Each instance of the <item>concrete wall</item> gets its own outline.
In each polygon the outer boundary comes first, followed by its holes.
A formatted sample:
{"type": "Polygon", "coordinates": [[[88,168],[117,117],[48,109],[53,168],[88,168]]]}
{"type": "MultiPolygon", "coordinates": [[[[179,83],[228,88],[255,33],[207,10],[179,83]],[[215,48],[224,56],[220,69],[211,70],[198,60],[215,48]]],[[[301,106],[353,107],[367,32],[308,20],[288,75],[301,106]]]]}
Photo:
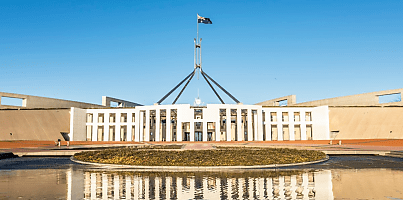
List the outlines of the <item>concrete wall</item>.
{"type": "Polygon", "coordinates": [[[0,92],[0,98],[1,100],[1,97],[9,97],[13,98],[22,99],[22,106],[12,106],[2,105],[0,100],[0,108],[22,108],[20,107],[29,108],[68,108],[72,107],[87,108],[101,108],[105,106],[94,104],[92,104],[74,101],[65,100],[50,98],[34,96],[29,95],[25,95],[10,93],[0,92]]]}
{"type": "Polygon", "coordinates": [[[379,96],[392,94],[396,94],[400,93],[401,96],[403,93],[403,87],[402,89],[398,89],[381,91],[361,94],[346,96],[319,100],[300,103],[295,104],[295,106],[320,106],[324,105],[335,106],[364,106],[385,105],[403,105],[403,101],[397,102],[388,103],[380,104],[379,101],[379,96]]]}
{"type": "Polygon", "coordinates": [[[86,109],[84,109],[76,108],[72,107],[70,113],[70,140],[73,141],[85,141],[86,139],[86,109]]]}
{"type": "Polygon", "coordinates": [[[376,107],[329,107],[329,128],[331,132],[340,131],[332,136],[335,139],[385,139],[403,139],[403,106],[383,107],[380,106],[376,107]]]}
{"type": "Polygon", "coordinates": [[[287,100],[287,105],[292,105],[296,104],[296,95],[288,95],[290,96],[286,96],[274,99],[261,102],[255,104],[255,105],[270,106],[280,106],[280,102],[283,101],[287,100]]]}
{"type": "Polygon", "coordinates": [[[105,96],[102,96],[102,105],[106,107],[112,107],[111,104],[111,102],[114,102],[118,104],[117,107],[130,107],[143,106],[140,104],[136,103],[119,99],[114,98],[105,96]]]}
{"type": "Polygon", "coordinates": [[[58,139],[64,140],[60,132],[68,133],[70,129],[70,118],[69,109],[55,109],[53,110],[0,110],[0,140],[40,140],[55,141],[58,139]]]}

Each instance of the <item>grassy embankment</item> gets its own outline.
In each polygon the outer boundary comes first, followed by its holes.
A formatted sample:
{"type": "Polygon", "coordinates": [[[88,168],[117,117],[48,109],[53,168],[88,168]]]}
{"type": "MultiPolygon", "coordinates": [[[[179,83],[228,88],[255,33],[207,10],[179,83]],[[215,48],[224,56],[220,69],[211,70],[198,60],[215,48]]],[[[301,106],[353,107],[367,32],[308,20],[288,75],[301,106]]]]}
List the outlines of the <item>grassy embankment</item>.
{"type": "Polygon", "coordinates": [[[299,150],[283,148],[279,149],[273,148],[221,148],[213,150],[184,150],[180,151],[174,150],[166,151],[168,150],[143,149],[125,148],[107,150],[82,152],[74,155],[74,158],[81,161],[112,164],[132,165],[153,166],[242,166],[280,164],[297,163],[313,161],[322,159],[326,156],[323,152],[306,150],[299,150]]]}

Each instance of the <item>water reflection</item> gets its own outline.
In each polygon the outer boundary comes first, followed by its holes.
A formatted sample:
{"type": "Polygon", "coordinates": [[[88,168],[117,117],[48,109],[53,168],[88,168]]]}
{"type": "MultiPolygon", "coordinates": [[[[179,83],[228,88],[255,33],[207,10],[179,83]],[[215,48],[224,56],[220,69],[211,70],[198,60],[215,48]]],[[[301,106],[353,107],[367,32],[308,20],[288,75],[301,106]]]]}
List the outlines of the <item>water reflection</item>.
{"type": "Polygon", "coordinates": [[[188,173],[128,173],[93,171],[85,171],[84,174],[70,170],[67,173],[69,183],[68,194],[68,199],[81,199],[84,195],[84,199],[333,199],[331,170],[327,170],[312,172],[290,171],[286,172],[230,173],[208,174],[188,173]]]}
{"type": "MultiPolygon", "coordinates": [[[[0,199],[126,199],[403,199],[403,175],[402,160],[379,157],[359,157],[359,161],[364,168],[351,168],[315,169],[300,169],[303,171],[248,171],[233,173],[157,173],[117,171],[107,171],[99,169],[93,169],[89,166],[64,164],[62,168],[42,168],[29,165],[17,164],[25,162],[28,158],[15,159],[12,163],[26,168],[22,169],[4,169],[4,164],[12,161],[0,160],[0,199]],[[389,167],[391,168],[373,168],[372,165],[389,167]],[[372,166],[366,169],[365,166],[372,166]]],[[[332,166],[357,166],[350,157],[335,158],[332,166]]],[[[53,158],[46,161],[47,165],[53,164],[53,158]]],[[[36,166],[38,159],[32,159],[36,166]]],[[[328,165],[322,165],[323,168],[328,165]]]]}

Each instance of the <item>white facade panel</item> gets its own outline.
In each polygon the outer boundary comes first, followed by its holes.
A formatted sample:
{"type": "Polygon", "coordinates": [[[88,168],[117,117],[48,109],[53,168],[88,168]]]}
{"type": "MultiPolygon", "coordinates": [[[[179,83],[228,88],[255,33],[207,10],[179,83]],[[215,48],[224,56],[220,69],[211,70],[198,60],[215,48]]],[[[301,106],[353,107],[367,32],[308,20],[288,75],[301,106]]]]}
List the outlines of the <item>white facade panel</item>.
{"type": "Polygon", "coordinates": [[[71,126],[72,140],[85,140],[86,133],[83,127],[92,127],[92,141],[98,141],[98,136],[102,136],[98,129],[103,127],[103,141],[132,141],[134,137],[135,142],[155,140],[156,141],[181,141],[185,139],[192,141],[196,139],[203,141],[208,141],[208,137],[207,132],[212,128],[216,132],[210,137],[216,141],[229,141],[233,140],[240,141],[246,140],[250,141],[293,140],[308,140],[306,131],[312,130],[312,140],[329,140],[329,110],[327,106],[313,107],[263,107],[259,105],[223,104],[209,104],[203,107],[192,107],[188,104],[181,104],[179,105],[163,105],[139,106],[132,108],[82,109],[81,117],[78,116],[78,112],[74,112],[76,108],[72,108],[71,126]],[[225,109],[225,113],[226,119],[224,129],[226,134],[221,136],[220,117],[220,109],[225,109]],[[231,124],[231,110],[236,110],[236,129],[231,124]],[[171,121],[171,111],[176,110],[176,132],[172,132],[175,121],[171,121]],[[85,112],[94,116],[92,122],[86,122],[85,112]],[[202,117],[196,118],[194,109],[202,109],[202,117]],[[109,138],[110,134],[110,127],[114,127],[115,133],[114,138],[109,138]],[[294,128],[297,124],[301,135],[296,137],[294,128]],[[201,130],[196,129],[195,123],[199,121],[202,125],[201,130]],[[272,133],[272,126],[277,126],[277,133],[272,133]],[[183,123],[189,123],[189,127],[183,127],[187,130],[182,130],[183,123]],[[208,129],[208,123],[214,123],[215,127],[208,129]],[[271,113],[276,113],[275,120],[271,120],[271,113]],[[163,136],[161,127],[165,126],[165,136],[163,136]],[[246,121],[243,121],[243,114],[247,114],[246,121]],[[75,128],[81,122],[80,131],[75,128]],[[155,123],[151,119],[151,114],[155,119],[155,123]],[[111,119],[111,114],[115,116],[114,120],[111,119]],[[161,121],[161,117],[165,117],[166,120],[161,121]],[[295,113],[298,113],[299,117],[295,117],[295,113]],[[277,134],[277,137],[272,137],[273,134],[277,134]],[[248,112],[242,114],[242,110],[248,112]],[[182,135],[186,131],[188,135],[182,135]],[[165,109],[165,113],[160,111],[165,109]]]}

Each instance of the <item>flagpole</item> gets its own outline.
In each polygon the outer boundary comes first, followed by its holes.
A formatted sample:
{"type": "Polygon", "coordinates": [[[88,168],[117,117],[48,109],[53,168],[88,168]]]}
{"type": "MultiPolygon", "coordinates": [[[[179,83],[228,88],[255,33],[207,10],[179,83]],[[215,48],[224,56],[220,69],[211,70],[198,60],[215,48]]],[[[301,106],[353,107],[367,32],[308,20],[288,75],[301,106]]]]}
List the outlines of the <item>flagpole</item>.
{"type": "Polygon", "coordinates": [[[196,60],[196,66],[197,66],[199,62],[199,58],[198,59],[197,57],[199,57],[199,51],[197,48],[199,44],[199,29],[198,16],[199,16],[197,13],[197,22],[196,20],[197,24],[197,33],[196,44],[196,48],[195,46],[197,54],[197,55],[196,60]]]}
{"type": "Polygon", "coordinates": [[[199,35],[199,29],[198,16],[199,16],[197,13],[197,41],[196,39],[198,45],[199,35]]]}

